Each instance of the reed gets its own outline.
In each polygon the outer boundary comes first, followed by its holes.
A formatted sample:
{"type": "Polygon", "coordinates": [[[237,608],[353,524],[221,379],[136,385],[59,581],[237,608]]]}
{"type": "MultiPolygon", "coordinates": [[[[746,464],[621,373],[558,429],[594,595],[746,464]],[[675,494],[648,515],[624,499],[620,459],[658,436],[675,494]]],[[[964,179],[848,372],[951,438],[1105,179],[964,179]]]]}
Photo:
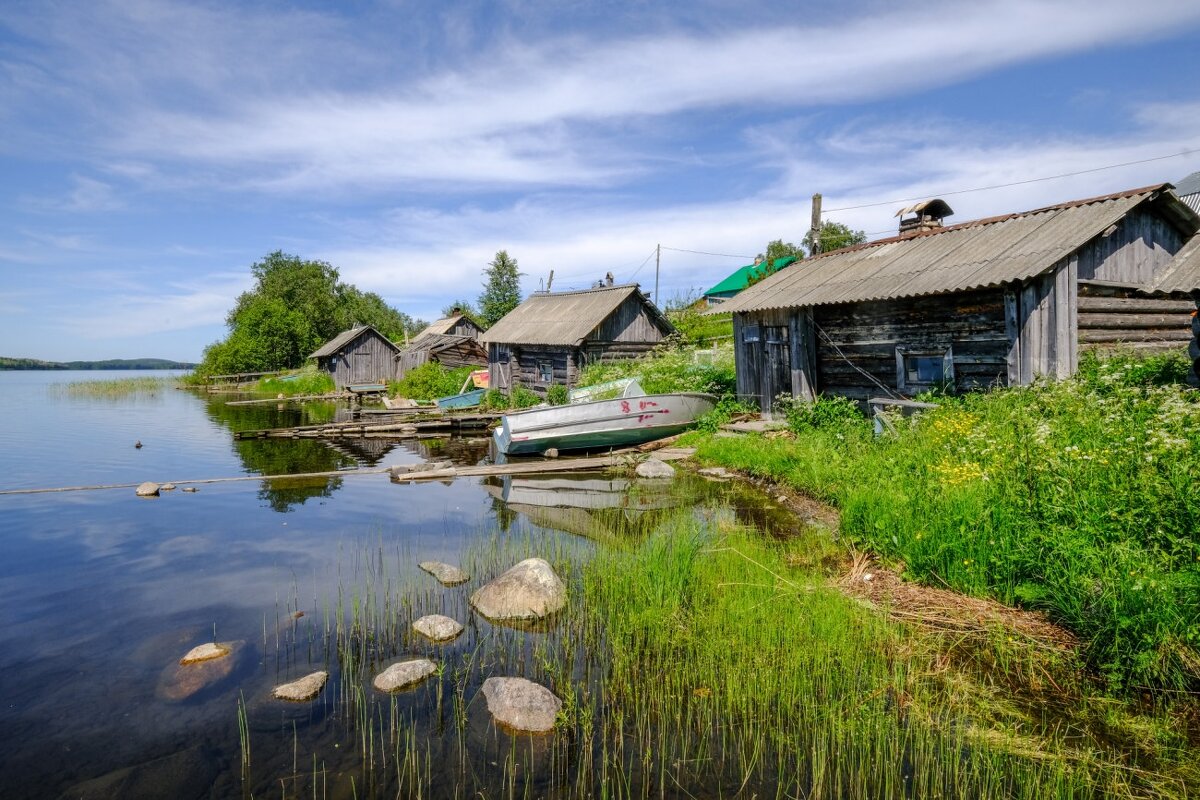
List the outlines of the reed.
{"type": "Polygon", "coordinates": [[[152,397],[165,391],[177,384],[179,379],[174,377],[143,376],[113,379],[78,381],[62,384],[54,384],[52,391],[73,398],[119,399],[133,397],[152,397]]]}

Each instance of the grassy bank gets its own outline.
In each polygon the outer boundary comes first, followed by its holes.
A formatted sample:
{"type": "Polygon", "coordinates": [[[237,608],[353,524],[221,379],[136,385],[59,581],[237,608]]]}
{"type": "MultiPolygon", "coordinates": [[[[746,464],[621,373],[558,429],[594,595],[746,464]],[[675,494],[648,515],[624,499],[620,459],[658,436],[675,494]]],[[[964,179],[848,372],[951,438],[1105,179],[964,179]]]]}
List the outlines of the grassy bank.
{"type": "Polygon", "coordinates": [[[796,410],[791,416],[793,435],[786,438],[701,439],[699,457],[789,484],[839,507],[843,532],[856,542],[901,564],[906,575],[917,580],[1044,611],[1082,638],[1086,660],[1115,689],[1196,690],[1200,679],[1200,396],[1174,383],[1179,363],[1170,359],[1140,360],[1088,360],[1077,379],[943,400],[940,409],[898,424],[897,435],[874,438],[866,421],[835,402],[796,410]]]}
{"type": "Polygon", "coordinates": [[[262,378],[253,385],[252,391],[270,396],[284,395],[284,397],[318,395],[332,393],[336,388],[331,375],[325,371],[319,370],[312,364],[299,370],[281,375],[262,378]]]}

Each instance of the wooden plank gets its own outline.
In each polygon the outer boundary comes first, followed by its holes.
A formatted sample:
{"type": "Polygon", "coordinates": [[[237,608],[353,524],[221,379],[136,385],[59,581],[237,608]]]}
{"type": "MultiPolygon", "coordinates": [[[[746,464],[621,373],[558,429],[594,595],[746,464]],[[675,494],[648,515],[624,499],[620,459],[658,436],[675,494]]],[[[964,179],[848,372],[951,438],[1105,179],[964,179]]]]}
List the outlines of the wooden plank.
{"type": "Polygon", "coordinates": [[[1086,344],[1094,343],[1143,342],[1185,343],[1193,338],[1192,331],[1184,326],[1177,329],[1137,330],[1103,330],[1081,329],[1079,337],[1080,342],[1086,344]]]}
{"type": "Polygon", "coordinates": [[[1131,329],[1188,327],[1190,323],[1190,315],[1186,313],[1165,314],[1105,313],[1081,313],[1079,319],[1079,329],[1131,329]]]}
{"type": "Polygon", "coordinates": [[[1097,312],[1110,313],[1169,314],[1180,313],[1189,314],[1196,309],[1194,303],[1188,300],[1168,300],[1153,298],[1140,298],[1098,297],[1081,295],[1077,301],[1080,314],[1097,312]]]}

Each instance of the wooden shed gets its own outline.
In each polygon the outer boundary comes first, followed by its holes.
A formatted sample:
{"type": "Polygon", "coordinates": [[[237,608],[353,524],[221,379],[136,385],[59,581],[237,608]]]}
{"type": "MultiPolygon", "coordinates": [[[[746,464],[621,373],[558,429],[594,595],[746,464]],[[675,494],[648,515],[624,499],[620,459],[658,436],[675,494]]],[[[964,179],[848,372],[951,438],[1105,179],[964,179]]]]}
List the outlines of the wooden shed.
{"type": "Polygon", "coordinates": [[[488,352],[490,386],[508,392],[516,384],[543,394],[552,384],[575,386],[581,366],[597,361],[635,357],[651,350],[675,331],[670,323],[639,289],[637,284],[624,284],[570,292],[535,293],[484,333],[481,338],[488,352]]]}
{"type": "Polygon", "coordinates": [[[733,312],[738,395],[769,411],[778,394],[812,400],[819,392],[862,400],[875,396],[908,396],[930,389],[964,390],[999,385],[1026,385],[1039,375],[1063,377],[1076,371],[1080,349],[1119,346],[1145,349],[1184,348],[1193,335],[1191,291],[1200,287],[1196,274],[1173,260],[1200,227],[1200,217],[1180,200],[1168,183],[950,226],[940,224],[950,208],[942,201],[927,202],[918,227],[905,220],[906,234],[819,255],[772,276],[724,303],[719,310],[733,312]]]}
{"type": "Polygon", "coordinates": [[[434,362],[451,369],[466,366],[484,367],[488,365],[487,351],[475,336],[467,335],[441,334],[424,332],[408,346],[396,355],[396,378],[401,379],[409,370],[430,362],[434,362]]]}
{"type": "Polygon", "coordinates": [[[381,383],[393,379],[395,374],[395,357],[401,349],[371,326],[361,326],[340,333],[312,354],[310,358],[316,359],[319,368],[330,373],[338,390],[353,384],[381,383]]]}
{"type": "Polygon", "coordinates": [[[484,330],[470,318],[463,314],[459,313],[435,321],[422,330],[412,341],[413,345],[425,336],[438,335],[466,336],[477,340],[484,330]]]}

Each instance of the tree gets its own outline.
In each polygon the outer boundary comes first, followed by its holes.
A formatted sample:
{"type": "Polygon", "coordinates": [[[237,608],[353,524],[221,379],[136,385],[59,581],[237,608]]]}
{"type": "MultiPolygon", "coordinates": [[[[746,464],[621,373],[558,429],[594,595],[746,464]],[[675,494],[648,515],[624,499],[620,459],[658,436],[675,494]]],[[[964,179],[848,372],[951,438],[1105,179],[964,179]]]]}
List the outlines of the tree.
{"type": "Polygon", "coordinates": [[[461,314],[482,327],[479,313],[471,302],[467,300],[457,300],[443,308],[441,313],[443,318],[448,318],[457,314],[461,314]]]}
{"type": "Polygon", "coordinates": [[[320,346],[340,332],[357,324],[370,324],[390,338],[402,340],[405,330],[413,330],[416,321],[386,304],[378,294],[362,291],[340,281],[338,270],[324,261],[310,261],[276,251],[250,267],[256,282],[254,288],[240,295],[226,319],[230,335],[206,348],[203,361],[197,371],[201,374],[218,374],[278,370],[298,367],[320,346]]]}
{"type": "Polygon", "coordinates": [[[493,325],[521,302],[519,279],[523,273],[518,272],[516,259],[509,256],[505,250],[499,250],[484,272],[487,279],[478,301],[480,320],[485,328],[493,325]]]}
{"type": "MultiPolygon", "coordinates": [[[[862,230],[856,231],[842,223],[830,221],[822,224],[818,237],[820,245],[820,252],[823,253],[866,242],[866,236],[862,230]]],[[[809,231],[804,240],[804,244],[810,253],[812,252],[812,232],[809,231]]]]}
{"type": "Polygon", "coordinates": [[[788,257],[805,258],[805,252],[802,247],[789,242],[785,243],[781,238],[768,243],[765,254],[759,254],[769,266],[778,259],[788,257]]]}

